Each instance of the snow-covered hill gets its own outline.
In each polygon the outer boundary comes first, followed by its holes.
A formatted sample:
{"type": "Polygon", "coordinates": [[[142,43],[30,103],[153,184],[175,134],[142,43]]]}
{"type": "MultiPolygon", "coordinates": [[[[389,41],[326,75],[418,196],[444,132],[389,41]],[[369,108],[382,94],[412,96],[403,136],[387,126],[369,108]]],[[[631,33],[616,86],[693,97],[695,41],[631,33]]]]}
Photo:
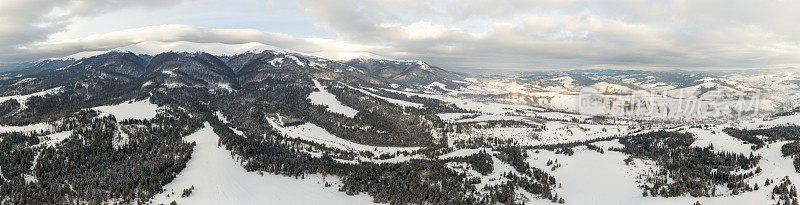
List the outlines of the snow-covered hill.
{"type": "Polygon", "coordinates": [[[231,158],[231,152],[217,146],[220,137],[215,134],[211,126],[206,123],[203,128],[185,138],[185,140],[196,143],[191,159],[181,173],[170,183],[164,187],[165,191],[153,198],[149,203],[158,204],[168,204],[173,201],[179,204],[261,204],[265,202],[283,204],[304,204],[308,203],[341,204],[372,204],[372,199],[366,195],[350,196],[338,191],[335,187],[324,187],[319,183],[336,183],[337,179],[333,177],[324,178],[318,175],[308,175],[302,179],[298,179],[266,173],[248,172],[235,160],[231,158]],[[194,189],[188,197],[182,197],[183,189],[194,189]]]}

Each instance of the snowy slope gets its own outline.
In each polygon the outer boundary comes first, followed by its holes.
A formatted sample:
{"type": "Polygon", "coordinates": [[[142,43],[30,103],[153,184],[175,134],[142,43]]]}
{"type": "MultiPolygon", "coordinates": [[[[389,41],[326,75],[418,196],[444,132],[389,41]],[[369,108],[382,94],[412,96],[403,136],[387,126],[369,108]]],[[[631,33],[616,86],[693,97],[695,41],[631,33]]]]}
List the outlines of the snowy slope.
{"type": "Polygon", "coordinates": [[[391,154],[393,153],[405,151],[409,152],[420,149],[420,147],[382,147],[359,144],[341,138],[329,133],[328,131],[312,123],[306,123],[296,126],[286,126],[286,127],[279,125],[274,119],[268,119],[270,125],[279,132],[288,136],[288,137],[301,139],[321,144],[330,148],[334,148],[344,150],[358,152],[373,152],[376,156],[387,153],[391,154]]]}
{"type": "MultiPolygon", "coordinates": [[[[528,163],[554,175],[563,188],[555,190],[570,204],[643,204],[644,200],[634,178],[641,168],[634,166],[626,166],[623,161],[627,156],[618,152],[607,152],[603,154],[583,148],[577,148],[574,155],[570,157],[547,150],[540,150],[539,154],[532,151],[528,152],[529,156],[528,163]],[[547,160],[556,160],[563,166],[553,171],[546,165],[547,160]]],[[[643,161],[637,160],[636,164],[641,165],[643,161]]]]}
{"type": "MultiPolygon", "coordinates": [[[[537,167],[555,176],[561,188],[555,190],[567,200],[567,204],[691,204],[698,201],[702,204],[736,205],[763,204],[772,204],[776,202],[770,198],[770,194],[776,183],[766,186],[762,186],[759,190],[733,195],[724,187],[718,187],[718,192],[725,195],[714,197],[694,197],[686,196],[665,198],[661,197],[641,197],[642,190],[637,187],[643,182],[637,177],[644,173],[657,168],[652,162],[639,159],[635,159],[633,165],[627,165],[622,161],[629,156],[622,153],[607,150],[612,147],[623,147],[615,140],[593,143],[604,148],[604,154],[588,149],[584,146],[573,147],[574,155],[568,156],[547,150],[528,150],[529,157],[527,161],[531,166],[537,167]],[[561,166],[554,170],[545,164],[549,160],[557,161],[561,166]]],[[[746,181],[751,184],[757,183],[761,186],[766,179],[777,181],[788,175],[791,181],[800,181],[800,175],[795,172],[791,158],[781,156],[781,146],[788,142],[777,142],[752,153],[763,157],[758,166],[762,168],[763,172],[746,181]]],[[[698,139],[692,146],[705,147],[712,143],[718,152],[748,153],[752,152],[748,146],[740,141],[721,132],[721,128],[713,128],[709,130],[693,128],[685,131],[695,134],[698,139]],[[710,132],[715,129],[716,135],[710,132]]]]}
{"type": "MultiPolygon", "coordinates": [[[[31,97],[38,96],[42,96],[50,94],[55,94],[61,92],[62,87],[57,87],[55,88],[54,88],[29,94],[24,95],[20,95],[6,96],[0,97],[0,103],[13,99],[19,102],[20,104],[20,109],[25,109],[27,100],[31,97]]],[[[25,79],[21,80],[22,81],[25,79]]]]}
{"type": "Polygon", "coordinates": [[[364,89],[353,87],[349,85],[346,85],[347,87],[352,89],[357,90],[367,95],[381,99],[386,101],[390,103],[405,107],[414,107],[419,108],[423,107],[423,104],[405,101],[386,97],[381,96],[373,93],[364,89]]]}
{"type": "MultiPolygon", "coordinates": [[[[36,123],[38,124],[33,124],[21,126],[14,126],[0,125],[0,133],[15,132],[20,132],[41,131],[51,130],[52,126],[46,123],[36,123]]],[[[0,140],[2,139],[1,137],[0,140]]]]}
{"type": "MultiPolygon", "coordinates": [[[[186,137],[185,140],[196,143],[191,159],[187,165],[175,179],[164,187],[165,191],[153,197],[150,202],[154,204],[167,204],[174,200],[179,204],[317,204],[371,204],[372,199],[365,195],[349,196],[342,192],[339,192],[335,186],[325,187],[321,176],[309,175],[302,179],[269,174],[261,175],[255,172],[248,172],[233,159],[229,151],[217,146],[219,137],[207,122],[202,129],[186,137]],[[181,198],[182,189],[195,188],[189,197],[181,198]]],[[[333,178],[327,178],[328,183],[337,180],[333,178]]]]}
{"type": "Polygon", "coordinates": [[[53,133],[45,136],[39,137],[40,141],[39,145],[36,146],[54,147],[59,143],[68,138],[72,135],[73,131],[63,131],[61,132],[53,133]]]}
{"type": "Polygon", "coordinates": [[[336,113],[342,114],[348,117],[353,118],[359,112],[352,108],[342,104],[341,102],[336,99],[336,96],[326,91],[325,87],[320,84],[316,79],[313,79],[314,84],[318,91],[312,92],[308,97],[311,101],[312,104],[324,105],[327,106],[327,110],[331,112],[336,113]]]}

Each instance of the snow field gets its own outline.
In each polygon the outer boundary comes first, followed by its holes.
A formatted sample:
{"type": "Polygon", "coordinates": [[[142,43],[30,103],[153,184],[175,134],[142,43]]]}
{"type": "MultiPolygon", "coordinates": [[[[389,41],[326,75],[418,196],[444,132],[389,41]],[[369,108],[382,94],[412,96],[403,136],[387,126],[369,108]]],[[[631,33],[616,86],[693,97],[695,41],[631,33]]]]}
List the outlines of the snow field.
{"type": "Polygon", "coordinates": [[[260,174],[256,172],[248,172],[231,156],[231,152],[217,146],[219,137],[207,122],[205,127],[183,139],[187,141],[196,143],[191,159],[184,170],[171,182],[164,186],[165,191],[153,197],[150,202],[154,204],[167,204],[174,200],[179,204],[323,204],[372,204],[371,197],[364,195],[349,196],[337,190],[336,186],[324,187],[325,182],[337,182],[336,177],[328,177],[325,181],[321,175],[306,175],[304,179],[268,174],[260,174]],[[190,196],[184,198],[180,197],[184,189],[188,189],[192,186],[196,187],[190,196]]]}
{"type": "MultiPolygon", "coordinates": [[[[26,108],[26,104],[27,100],[31,97],[38,96],[44,96],[50,94],[55,94],[61,92],[62,87],[57,87],[55,88],[54,88],[29,94],[24,95],[20,95],[6,96],[0,97],[0,103],[2,103],[9,100],[14,99],[18,101],[20,105],[20,110],[22,110],[26,108]]],[[[24,81],[26,79],[24,79],[20,81],[24,81]]]]}
{"type": "Polygon", "coordinates": [[[348,117],[353,118],[359,112],[352,108],[342,104],[341,102],[336,99],[336,96],[326,91],[325,87],[320,84],[316,79],[313,79],[314,84],[318,91],[312,92],[308,97],[311,101],[312,104],[323,105],[327,106],[327,110],[331,112],[336,113],[342,114],[348,117]]]}
{"type": "MultiPolygon", "coordinates": [[[[52,126],[46,123],[36,123],[38,124],[34,124],[19,126],[14,126],[0,125],[0,133],[17,132],[23,132],[40,131],[44,131],[52,129],[52,126]]],[[[1,142],[2,138],[0,138],[1,142]]]]}
{"type": "Polygon", "coordinates": [[[352,142],[338,137],[330,133],[323,128],[311,123],[307,123],[296,126],[281,126],[273,119],[268,119],[271,126],[281,133],[293,138],[301,139],[321,144],[327,147],[339,149],[347,151],[361,152],[362,151],[372,152],[377,156],[383,154],[390,154],[398,152],[406,151],[410,152],[422,148],[420,147],[384,147],[365,145],[352,142]]]}
{"type": "MultiPolygon", "coordinates": [[[[701,204],[724,205],[772,204],[776,202],[770,198],[772,189],[778,183],[774,183],[768,186],[763,186],[766,179],[771,179],[777,182],[787,175],[793,181],[800,181],[800,175],[795,172],[791,157],[781,157],[780,147],[787,142],[774,143],[752,153],[763,157],[758,166],[762,168],[762,172],[745,182],[752,184],[759,183],[760,190],[733,195],[725,186],[718,186],[716,190],[724,196],[710,197],[696,197],[687,196],[665,198],[661,197],[641,197],[642,190],[638,186],[643,184],[639,176],[659,168],[651,161],[643,160],[634,158],[634,165],[625,165],[623,160],[629,157],[625,153],[607,150],[612,147],[623,147],[616,139],[607,141],[595,142],[594,145],[601,146],[606,151],[604,154],[588,149],[584,145],[573,148],[575,153],[571,156],[556,154],[552,151],[544,150],[528,150],[529,157],[527,161],[531,166],[539,168],[555,176],[557,181],[562,187],[555,190],[559,195],[564,197],[568,204],[691,204],[698,200],[701,204]],[[547,160],[557,160],[561,167],[551,171],[551,166],[546,165],[547,160]]],[[[711,134],[710,130],[691,129],[687,131],[694,133],[698,138],[693,146],[704,147],[713,142],[716,151],[723,152],[750,153],[749,145],[742,145],[740,141],[723,133],[711,134]]]]}
{"type": "Polygon", "coordinates": [[[345,84],[345,86],[352,89],[357,90],[367,95],[381,99],[386,101],[390,103],[405,107],[411,107],[422,108],[424,104],[410,102],[391,98],[381,96],[360,88],[356,88],[345,84]]]}
{"type": "Polygon", "coordinates": [[[137,101],[128,101],[120,104],[114,105],[102,106],[91,108],[92,109],[101,112],[101,116],[113,115],[118,122],[127,119],[151,119],[155,117],[158,112],[159,106],[150,102],[149,98],[143,100],[137,101]]]}

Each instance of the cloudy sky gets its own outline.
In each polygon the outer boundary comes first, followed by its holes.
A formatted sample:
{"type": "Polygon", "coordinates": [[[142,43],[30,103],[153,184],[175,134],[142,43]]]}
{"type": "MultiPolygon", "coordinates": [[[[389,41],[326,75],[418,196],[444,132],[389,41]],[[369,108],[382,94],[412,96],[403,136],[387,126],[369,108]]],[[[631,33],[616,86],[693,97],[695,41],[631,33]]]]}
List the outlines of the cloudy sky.
{"type": "Polygon", "coordinates": [[[340,58],[361,52],[367,52],[395,59],[419,59],[453,70],[523,70],[589,68],[640,69],[748,69],[800,67],[800,1],[764,0],[652,0],[485,0],[443,0],[439,1],[393,0],[369,1],[347,0],[137,0],[1,0],[0,9],[0,62],[7,63],[70,55],[77,52],[106,50],[146,41],[172,42],[177,41],[236,43],[258,42],[331,58],[340,58]]]}

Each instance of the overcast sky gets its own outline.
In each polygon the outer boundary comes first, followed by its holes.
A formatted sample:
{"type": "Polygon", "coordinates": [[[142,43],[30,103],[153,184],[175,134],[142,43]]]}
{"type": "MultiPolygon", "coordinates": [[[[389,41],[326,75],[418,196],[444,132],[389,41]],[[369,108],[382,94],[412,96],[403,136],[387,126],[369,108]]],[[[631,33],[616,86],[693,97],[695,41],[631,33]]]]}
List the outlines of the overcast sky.
{"type": "Polygon", "coordinates": [[[177,1],[155,0],[0,0],[0,62],[17,62],[64,56],[83,51],[107,50],[145,41],[180,41],[238,43],[257,42],[332,58],[359,52],[368,52],[395,59],[419,59],[453,70],[491,69],[496,70],[523,70],[580,68],[701,69],[742,68],[750,69],[796,67],[800,62],[800,1],[760,0],[677,1],[659,0],[548,0],[426,1],[404,0],[363,1],[349,0],[189,0],[177,1]]]}

